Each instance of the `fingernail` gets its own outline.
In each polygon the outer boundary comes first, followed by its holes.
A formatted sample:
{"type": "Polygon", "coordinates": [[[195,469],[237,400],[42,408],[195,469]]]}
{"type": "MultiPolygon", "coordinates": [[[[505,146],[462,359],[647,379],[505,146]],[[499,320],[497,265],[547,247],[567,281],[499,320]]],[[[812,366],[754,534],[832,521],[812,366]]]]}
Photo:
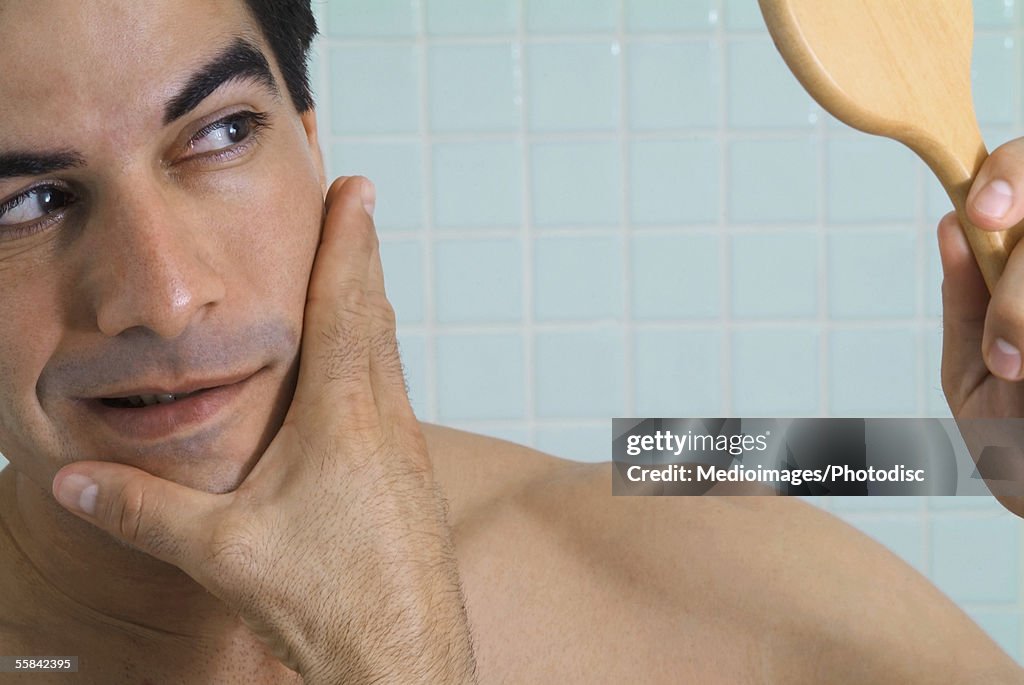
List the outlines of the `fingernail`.
{"type": "Polygon", "coordinates": [[[92,480],[85,476],[77,474],[71,474],[66,476],[60,481],[55,494],[58,501],[67,508],[90,515],[95,513],[98,485],[92,480]]]}
{"type": "Polygon", "coordinates": [[[1017,380],[1020,373],[1021,363],[1021,355],[1017,348],[1002,338],[996,338],[990,353],[990,360],[991,370],[998,376],[1007,380],[1017,380]]]}
{"type": "Polygon", "coordinates": [[[375,201],[376,193],[374,184],[366,178],[362,183],[361,190],[361,197],[365,211],[371,216],[373,216],[375,205],[375,201]]]}
{"type": "Polygon", "coordinates": [[[1008,212],[1012,204],[1013,199],[1011,186],[1005,180],[995,179],[986,184],[974,199],[974,206],[977,211],[990,217],[997,219],[1004,217],[1008,212]]]}

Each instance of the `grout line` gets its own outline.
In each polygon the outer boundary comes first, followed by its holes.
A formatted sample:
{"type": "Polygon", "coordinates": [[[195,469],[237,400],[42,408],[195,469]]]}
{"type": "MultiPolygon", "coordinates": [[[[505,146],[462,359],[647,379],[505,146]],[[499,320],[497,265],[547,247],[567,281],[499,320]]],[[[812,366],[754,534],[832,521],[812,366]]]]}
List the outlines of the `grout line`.
{"type": "Polygon", "coordinates": [[[523,322],[521,328],[524,351],[524,414],[529,445],[536,448],[538,441],[537,435],[536,382],[536,325],[534,319],[534,241],[532,180],[528,109],[526,37],[525,27],[526,22],[524,1],[519,0],[517,8],[517,28],[514,43],[516,50],[514,84],[519,106],[519,127],[518,136],[521,158],[520,178],[522,197],[522,213],[519,233],[522,241],[522,264],[523,322]]]}
{"type": "MultiPolygon", "coordinates": [[[[632,326],[636,329],[646,331],[681,331],[692,332],[721,330],[721,322],[716,319],[651,319],[633,321],[632,326]]],[[[503,321],[451,322],[434,322],[433,330],[447,334],[464,334],[506,332],[513,332],[523,329],[519,321],[503,321]]],[[[607,331],[609,326],[622,323],[616,318],[596,319],[556,319],[534,322],[533,330],[543,332],[558,332],[607,331]]],[[[814,323],[814,319],[796,319],[785,321],[769,320],[756,320],[732,321],[733,328],[740,331],[786,330],[805,331],[814,323]]],[[[894,320],[857,320],[831,323],[833,330],[861,330],[867,325],[882,331],[911,332],[905,319],[894,320]]],[[[426,333],[426,323],[409,323],[402,328],[404,333],[426,333]]],[[[911,419],[917,415],[907,415],[911,419]]]]}
{"type": "Polygon", "coordinates": [[[632,307],[633,285],[631,229],[631,207],[632,191],[630,174],[632,167],[631,148],[628,124],[630,111],[628,93],[628,47],[625,34],[626,16],[626,0],[620,0],[618,7],[618,31],[612,46],[613,53],[618,57],[619,111],[618,131],[619,141],[621,198],[620,215],[620,231],[622,261],[621,284],[622,327],[624,358],[624,397],[622,406],[625,417],[634,417],[636,413],[636,380],[635,347],[632,307]]]}
{"type": "Polygon", "coordinates": [[[437,363],[438,356],[436,322],[436,285],[434,251],[435,238],[433,190],[434,186],[433,169],[433,141],[430,133],[428,46],[426,31],[426,14],[423,0],[412,0],[418,28],[415,40],[418,62],[419,86],[419,140],[421,147],[421,172],[424,183],[424,190],[421,208],[423,224],[421,236],[423,247],[423,257],[424,337],[426,412],[428,421],[437,421],[440,414],[437,363]]]}
{"type": "MultiPolygon", "coordinates": [[[[529,34],[523,31],[524,42],[530,44],[570,44],[603,43],[616,40],[622,31],[611,31],[529,34]]],[[[655,43],[669,41],[691,40],[695,41],[713,39],[719,27],[724,28],[724,16],[721,5],[717,5],[717,28],[707,29],[678,30],[663,32],[634,31],[630,33],[631,40],[655,43]]],[[[474,46],[507,43],[510,37],[515,37],[516,33],[500,32],[486,35],[430,35],[431,44],[441,46],[474,46]]],[[[348,46],[357,48],[401,45],[411,37],[402,35],[378,36],[347,36],[334,34],[329,37],[334,40],[342,40],[348,46]]],[[[745,38],[769,38],[765,28],[727,28],[730,37],[745,38]]],[[[1017,29],[1006,27],[975,28],[975,36],[988,37],[1005,37],[1008,30],[1015,33],[1017,29]]],[[[425,22],[420,23],[425,34],[425,22]]],[[[420,3],[424,0],[411,0],[415,3],[420,3]]],[[[520,27],[525,26],[525,22],[521,22],[520,27]]]]}
{"type": "MultiPolygon", "coordinates": [[[[679,128],[640,129],[629,134],[637,139],[653,141],[666,140],[714,138],[719,132],[726,140],[790,140],[795,137],[804,137],[815,132],[814,126],[786,126],[759,128],[738,128],[719,131],[716,125],[679,128]]],[[[479,142],[506,141],[511,137],[521,135],[532,142],[601,142],[618,141],[620,134],[618,127],[612,128],[580,130],[521,132],[516,129],[498,129],[491,131],[438,131],[432,133],[432,138],[438,142],[479,142]]],[[[330,142],[369,142],[378,143],[401,142],[415,142],[421,138],[420,134],[407,132],[381,133],[330,134],[330,142]]],[[[837,131],[829,134],[837,138],[856,138],[855,132],[837,131]]]]}
{"type": "Polygon", "coordinates": [[[719,244],[719,298],[720,326],[723,331],[721,348],[722,354],[719,364],[721,376],[721,408],[724,416],[735,416],[736,412],[733,390],[733,341],[735,330],[732,318],[732,268],[732,251],[734,235],[730,228],[728,203],[731,173],[730,150],[728,143],[728,77],[729,71],[727,42],[725,32],[725,0],[715,0],[714,40],[717,46],[718,92],[718,122],[716,136],[719,153],[719,167],[718,182],[719,188],[718,227],[720,239],[719,244]]]}
{"type": "Polygon", "coordinates": [[[830,325],[829,312],[830,291],[828,285],[829,278],[828,261],[828,214],[827,209],[829,205],[828,184],[828,139],[826,127],[828,114],[807,96],[813,108],[809,118],[816,117],[815,126],[815,136],[817,144],[817,154],[816,158],[818,179],[816,228],[818,269],[818,286],[817,318],[819,339],[818,344],[818,386],[819,390],[818,413],[822,417],[830,415],[830,386],[829,363],[831,359],[831,337],[833,329],[830,325]]]}

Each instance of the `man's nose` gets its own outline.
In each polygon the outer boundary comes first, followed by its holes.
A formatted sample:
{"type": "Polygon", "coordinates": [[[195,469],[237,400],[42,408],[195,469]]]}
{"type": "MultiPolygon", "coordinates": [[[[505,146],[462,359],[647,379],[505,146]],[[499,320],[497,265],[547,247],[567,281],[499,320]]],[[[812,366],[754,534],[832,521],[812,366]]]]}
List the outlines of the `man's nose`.
{"type": "Polygon", "coordinates": [[[174,200],[155,188],[144,191],[137,187],[129,193],[122,194],[91,220],[84,237],[87,266],[83,282],[91,299],[97,326],[102,333],[112,337],[132,328],[142,327],[166,339],[176,338],[207,310],[223,299],[225,292],[223,279],[211,262],[213,245],[194,218],[174,209],[174,200]]]}

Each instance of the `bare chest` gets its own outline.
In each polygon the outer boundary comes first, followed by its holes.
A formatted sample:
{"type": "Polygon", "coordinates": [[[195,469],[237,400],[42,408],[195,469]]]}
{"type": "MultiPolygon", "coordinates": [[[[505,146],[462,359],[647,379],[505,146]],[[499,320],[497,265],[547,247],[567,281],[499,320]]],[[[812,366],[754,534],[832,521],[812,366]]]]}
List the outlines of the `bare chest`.
{"type": "Polygon", "coordinates": [[[20,629],[18,634],[8,632],[6,637],[0,636],[0,655],[17,655],[30,658],[61,656],[77,657],[77,669],[73,672],[40,672],[0,673],[0,684],[26,682],[61,685],[72,683],[87,685],[164,685],[206,683],[230,685],[278,685],[301,684],[301,678],[275,660],[222,651],[197,649],[185,640],[178,644],[173,640],[159,646],[143,644],[128,636],[106,633],[101,638],[98,631],[67,626],[59,633],[20,629]]]}

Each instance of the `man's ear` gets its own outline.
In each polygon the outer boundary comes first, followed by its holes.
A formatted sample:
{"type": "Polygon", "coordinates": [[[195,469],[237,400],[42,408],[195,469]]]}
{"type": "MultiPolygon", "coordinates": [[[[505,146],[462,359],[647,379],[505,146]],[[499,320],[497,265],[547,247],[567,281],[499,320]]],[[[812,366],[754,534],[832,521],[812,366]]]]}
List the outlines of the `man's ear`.
{"type": "Polygon", "coordinates": [[[325,196],[327,191],[326,177],[322,153],[318,140],[318,134],[317,121],[315,109],[311,108],[300,115],[300,119],[304,128],[312,157],[317,169],[322,191],[325,196]]]}

